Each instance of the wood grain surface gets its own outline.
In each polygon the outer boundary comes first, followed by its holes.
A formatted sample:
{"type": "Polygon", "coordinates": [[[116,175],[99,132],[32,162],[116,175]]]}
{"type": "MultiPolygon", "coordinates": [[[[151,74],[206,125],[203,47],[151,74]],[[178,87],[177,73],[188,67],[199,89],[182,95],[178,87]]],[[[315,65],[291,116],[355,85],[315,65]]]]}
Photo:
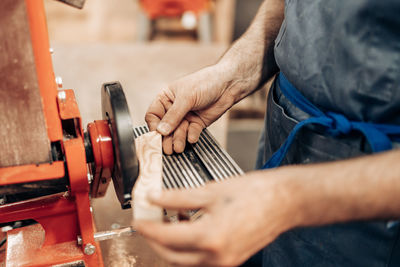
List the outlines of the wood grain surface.
{"type": "Polygon", "coordinates": [[[150,204],[147,198],[149,193],[160,193],[162,189],[162,139],[160,134],[154,131],[143,135],[135,139],[136,150],[139,161],[139,176],[133,189],[132,195],[133,197],[133,216],[134,220],[141,220],[162,221],[163,217],[163,212],[162,208],[150,204]]]}

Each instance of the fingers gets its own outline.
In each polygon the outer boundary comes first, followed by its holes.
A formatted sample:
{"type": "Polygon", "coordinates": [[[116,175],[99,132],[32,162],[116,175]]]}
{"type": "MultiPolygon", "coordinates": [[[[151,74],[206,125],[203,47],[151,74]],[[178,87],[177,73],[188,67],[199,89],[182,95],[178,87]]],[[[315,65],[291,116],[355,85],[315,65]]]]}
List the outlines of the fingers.
{"type": "Polygon", "coordinates": [[[175,100],[171,107],[170,107],[162,118],[157,128],[157,131],[163,135],[166,136],[172,133],[178,126],[189,111],[191,110],[192,106],[190,105],[190,101],[186,101],[185,99],[175,99],[175,100]]]}
{"type": "Polygon", "coordinates": [[[145,120],[150,131],[154,131],[156,130],[158,125],[160,121],[160,118],[154,114],[152,113],[146,113],[145,118],[145,120]]]}
{"type": "Polygon", "coordinates": [[[186,140],[188,125],[189,125],[188,121],[184,120],[182,122],[173,133],[172,135],[166,136],[163,137],[163,142],[162,144],[164,153],[168,155],[171,155],[174,151],[177,153],[182,153],[184,150],[186,144],[186,140]]]}
{"type": "Polygon", "coordinates": [[[184,118],[191,108],[190,101],[175,100],[175,96],[171,95],[172,93],[167,90],[160,93],[150,106],[145,116],[145,119],[150,131],[156,130],[164,136],[163,141],[163,149],[164,153],[170,155],[174,151],[178,153],[182,153],[185,147],[188,127],[189,123],[184,118]]]}
{"type": "Polygon", "coordinates": [[[163,139],[162,144],[163,150],[165,154],[170,155],[173,153],[173,138],[170,134],[169,136],[164,136],[163,139]]]}
{"type": "Polygon", "coordinates": [[[187,139],[189,143],[193,144],[197,142],[199,139],[201,133],[204,128],[203,126],[196,122],[191,122],[188,128],[188,135],[187,139]]]}
{"type": "Polygon", "coordinates": [[[151,103],[147,111],[145,116],[145,120],[150,130],[151,131],[155,131],[157,128],[161,120],[165,114],[168,109],[172,106],[172,102],[167,91],[163,90],[165,91],[163,91],[157,95],[156,99],[151,103]]]}
{"type": "Polygon", "coordinates": [[[188,142],[192,144],[196,143],[199,139],[200,135],[203,130],[203,129],[207,127],[207,125],[197,113],[191,112],[186,117],[189,122],[188,132],[187,137],[188,142]]]}
{"type": "Polygon", "coordinates": [[[159,195],[149,195],[149,201],[156,205],[160,206],[167,209],[183,210],[207,208],[208,205],[214,201],[215,197],[213,193],[203,187],[203,188],[184,190],[172,190],[164,191],[159,195]]]}
{"type": "Polygon", "coordinates": [[[180,125],[178,126],[173,135],[173,150],[177,153],[182,153],[184,150],[186,143],[186,139],[189,123],[188,121],[184,119],[180,125]]]}
{"type": "Polygon", "coordinates": [[[191,143],[196,143],[203,129],[207,126],[198,115],[190,112],[192,108],[191,101],[176,98],[170,91],[165,90],[158,95],[156,100],[151,104],[145,116],[145,119],[150,131],[156,130],[164,136],[163,141],[163,150],[165,154],[170,155],[175,151],[177,153],[181,153],[184,151],[187,139],[191,143]]]}
{"type": "Polygon", "coordinates": [[[172,223],[164,223],[148,221],[138,220],[133,223],[134,228],[146,238],[151,240],[161,245],[169,247],[173,249],[195,249],[199,248],[203,243],[198,241],[200,241],[202,237],[202,232],[200,232],[205,230],[200,228],[195,224],[197,223],[183,222],[174,224],[172,223]]]}

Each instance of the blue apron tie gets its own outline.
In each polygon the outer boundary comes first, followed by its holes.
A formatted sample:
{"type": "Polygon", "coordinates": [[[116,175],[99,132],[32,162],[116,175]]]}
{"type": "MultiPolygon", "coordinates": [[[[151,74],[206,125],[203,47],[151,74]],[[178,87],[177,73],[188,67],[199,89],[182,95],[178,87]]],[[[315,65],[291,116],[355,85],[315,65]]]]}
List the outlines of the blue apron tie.
{"type": "Polygon", "coordinates": [[[399,140],[400,134],[400,126],[396,125],[378,124],[353,121],[348,120],[346,117],[340,114],[332,112],[328,112],[324,113],[304,97],[287,79],[281,71],[278,77],[278,83],[282,92],[288,100],[294,104],[298,108],[310,115],[310,118],[299,122],[290,133],[288,137],[281,147],[277,150],[265,164],[262,169],[279,167],[295,138],[299,130],[305,126],[310,124],[319,125],[325,127],[328,133],[333,136],[346,135],[353,131],[358,131],[364,135],[370,146],[373,152],[380,152],[392,149],[392,140],[399,140]]]}

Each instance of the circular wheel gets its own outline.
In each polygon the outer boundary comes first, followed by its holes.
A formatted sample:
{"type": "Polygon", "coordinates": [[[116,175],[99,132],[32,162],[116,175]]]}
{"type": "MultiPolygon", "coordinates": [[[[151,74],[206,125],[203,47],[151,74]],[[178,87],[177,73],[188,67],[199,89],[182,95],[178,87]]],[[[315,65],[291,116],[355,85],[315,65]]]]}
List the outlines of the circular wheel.
{"type": "Polygon", "coordinates": [[[110,128],[114,150],[114,157],[115,161],[114,168],[112,172],[112,177],[115,191],[123,209],[130,208],[131,196],[132,189],[138,176],[139,170],[139,166],[135,146],[133,130],[129,109],[127,103],[121,84],[118,82],[112,82],[103,84],[101,95],[102,103],[102,109],[103,119],[107,121],[110,128]]]}

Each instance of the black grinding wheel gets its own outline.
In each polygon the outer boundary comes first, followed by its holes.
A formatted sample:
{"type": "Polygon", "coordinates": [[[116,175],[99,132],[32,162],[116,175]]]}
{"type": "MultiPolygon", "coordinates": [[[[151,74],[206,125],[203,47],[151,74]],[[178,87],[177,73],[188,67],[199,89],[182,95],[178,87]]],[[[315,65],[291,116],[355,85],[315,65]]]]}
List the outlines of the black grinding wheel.
{"type": "Polygon", "coordinates": [[[130,203],[132,198],[131,193],[139,172],[139,165],[136,153],[133,130],[130,114],[126,99],[121,84],[118,82],[103,83],[101,95],[103,119],[108,121],[110,128],[114,150],[114,169],[112,175],[113,182],[116,193],[123,209],[126,209],[131,207],[130,203]]]}

